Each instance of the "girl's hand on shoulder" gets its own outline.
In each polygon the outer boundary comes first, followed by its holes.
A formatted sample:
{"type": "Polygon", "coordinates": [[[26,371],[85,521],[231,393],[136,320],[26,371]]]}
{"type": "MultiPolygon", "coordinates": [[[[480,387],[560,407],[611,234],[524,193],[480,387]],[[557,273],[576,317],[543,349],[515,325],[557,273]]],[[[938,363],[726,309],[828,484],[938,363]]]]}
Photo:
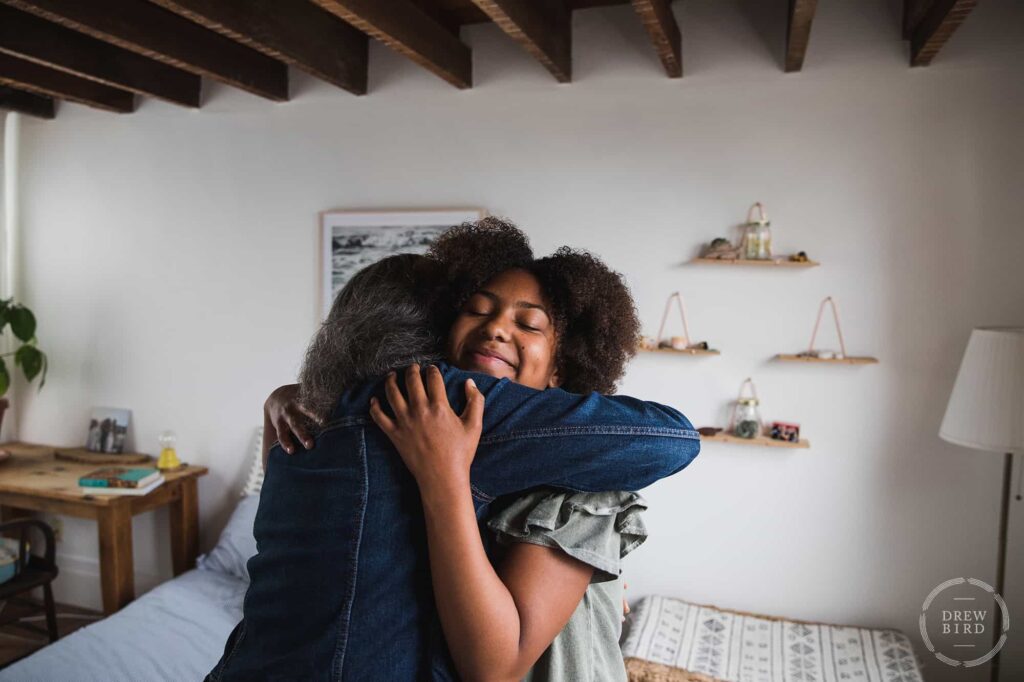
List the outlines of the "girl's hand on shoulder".
{"type": "Polygon", "coordinates": [[[443,378],[437,366],[427,367],[425,385],[418,365],[413,365],[406,369],[405,378],[407,398],[399,389],[394,371],[389,375],[385,384],[386,397],[395,416],[391,418],[383,410],[376,398],[372,399],[370,411],[372,418],[393,443],[423,492],[459,486],[468,486],[470,468],[481,436],[484,397],[471,379],[465,385],[467,400],[465,409],[461,415],[456,414],[449,403],[443,378]]]}
{"type": "Polygon", "coordinates": [[[298,402],[299,384],[288,384],[275,389],[266,400],[264,404],[265,429],[268,425],[272,433],[266,434],[265,442],[272,443],[276,438],[288,454],[293,454],[296,448],[296,441],[301,442],[306,449],[311,449],[314,445],[312,427],[322,422],[320,417],[298,402]]]}

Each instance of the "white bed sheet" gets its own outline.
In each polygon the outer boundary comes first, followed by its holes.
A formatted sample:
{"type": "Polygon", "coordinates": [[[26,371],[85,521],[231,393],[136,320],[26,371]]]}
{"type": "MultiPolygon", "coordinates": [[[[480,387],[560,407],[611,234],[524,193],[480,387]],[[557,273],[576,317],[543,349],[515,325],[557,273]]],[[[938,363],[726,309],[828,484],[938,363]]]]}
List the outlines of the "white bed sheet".
{"type": "Polygon", "coordinates": [[[155,588],[112,616],[77,631],[32,655],[0,671],[0,682],[160,682],[164,681],[183,682],[202,680],[218,661],[229,633],[241,619],[243,598],[249,583],[235,577],[197,568],[155,588]]]}

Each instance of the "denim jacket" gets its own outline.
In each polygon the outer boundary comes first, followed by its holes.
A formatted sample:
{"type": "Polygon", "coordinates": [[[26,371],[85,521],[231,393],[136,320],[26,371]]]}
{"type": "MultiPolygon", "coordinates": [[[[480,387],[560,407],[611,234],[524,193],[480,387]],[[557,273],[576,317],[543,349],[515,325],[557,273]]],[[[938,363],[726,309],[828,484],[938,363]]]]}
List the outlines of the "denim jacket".
{"type": "MultiPolygon", "coordinates": [[[[345,393],[311,449],[287,456],[277,444],[271,449],[254,528],[259,553],[247,563],[251,581],[244,601],[243,618],[229,636],[223,657],[207,678],[212,682],[232,680],[458,680],[443,636],[432,593],[426,532],[417,484],[393,446],[367,415],[370,396],[384,397],[381,381],[345,393]]],[[[544,485],[579,491],[637,490],[686,467],[699,452],[699,437],[683,414],[669,407],[620,396],[574,395],[555,388],[541,391],[441,364],[452,408],[461,413],[465,402],[464,382],[471,376],[485,397],[482,437],[471,470],[472,493],[478,521],[483,526],[493,499],[544,485]]]]}

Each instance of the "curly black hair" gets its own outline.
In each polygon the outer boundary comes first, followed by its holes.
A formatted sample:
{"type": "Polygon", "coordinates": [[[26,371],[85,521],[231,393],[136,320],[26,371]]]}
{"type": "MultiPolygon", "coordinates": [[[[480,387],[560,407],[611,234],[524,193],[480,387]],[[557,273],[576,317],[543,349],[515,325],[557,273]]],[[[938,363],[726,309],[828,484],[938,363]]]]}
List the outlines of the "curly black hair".
{"type": "Polygon", "coordinates": [[[493,277],[507,270],[521,268],[536,276],[551,307],[558,339],[556,364],[564,389],[576,393],[614,393],[616,383],[624,374],[626,363],[636,352],[640,326],[632,297],[621,276],[590,253],[563,247],[550,256],[535,260],[526,235],[510,221],[494,217],[449,228],[431,246],[428,256],[441,263],[448,285],[448,298],[435,313],[438,323],[448,328],[469,297],[493,277]]]}
{"type": "Polygon", "coordinates": [[[576,393],[598,392],[604,394],[614,393],[628,361],[636,352],[640,331],[640,324],[632,296],[621,275],[611,269],[597,257],[585,251],[562,247],[552,255],[535,261],[527,268],[538,279],[551,307],[558,339],[556,365],[565,390],[576,393]]]}
{"type": "Polygon", "coordinates": [[[447,332],[464,303],[489,280],[504,271],[517,268],[528,268],[535,259],[527,236],[510,221],[496,217],[486,217],[478,221],[464,223],[445,230],[430,246],[427,256],[440,264],[446,280],[446,299],[439,302],[436,311],[437,324],[447,332]]]}

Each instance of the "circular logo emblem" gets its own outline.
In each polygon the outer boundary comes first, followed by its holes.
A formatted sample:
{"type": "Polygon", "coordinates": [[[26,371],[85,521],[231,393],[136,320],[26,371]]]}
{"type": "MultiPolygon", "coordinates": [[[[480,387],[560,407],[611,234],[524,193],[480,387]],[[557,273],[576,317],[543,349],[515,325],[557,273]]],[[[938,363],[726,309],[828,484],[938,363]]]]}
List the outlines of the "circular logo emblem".
{"type": "Polygon", "coordinates": [[[988,584],[977,579],[959,577],[944,582],[934,588],[924,601],[919,619],[920,631],[925,645],[939,660],[951,666],[973,667],[989,661],[1004,645],[1010,625],[1008,610],[1002,597],[988,584]],[[998,631],[998,639],[994,638],[993,627],[998,631]]]}

